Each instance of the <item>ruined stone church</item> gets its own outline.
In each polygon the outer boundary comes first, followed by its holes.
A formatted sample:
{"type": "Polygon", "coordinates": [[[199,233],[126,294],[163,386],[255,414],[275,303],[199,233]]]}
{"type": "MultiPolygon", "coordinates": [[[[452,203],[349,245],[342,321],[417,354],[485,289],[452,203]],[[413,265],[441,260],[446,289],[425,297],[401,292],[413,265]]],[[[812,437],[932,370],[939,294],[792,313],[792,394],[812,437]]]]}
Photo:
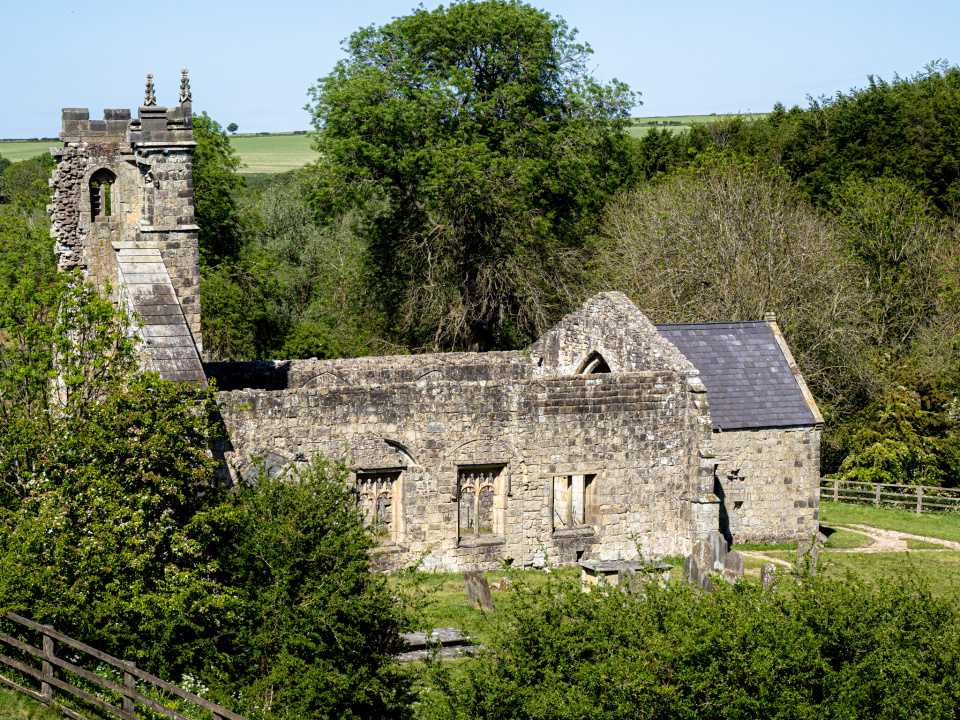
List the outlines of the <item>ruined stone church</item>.
{"type": "Polygon", "coordinates": [[[143,365],[170,380],[195,383],[216,379],[221,414],[230,438],[214,450],[232,476],[250,474],[258,457],[273,469],[320,453],[347,463],[361,503],[383,537],[377,559],[382,567],[395,570],[420,558],[426,567],[448,570],[495,569],[501,561],[520,567],[585,560],[633,559],[638,555],[682,555],[713,529],[735,540],[792,541],[817,531],[821,416],[772,315],[756,322],[653,325],[621,292],[597,294],[523,351],[240,363],[204,363],[200,319],[198,243],[193,207],[191,93],[184,69],[178,106],[157,107],[150,75],[145,100],[134,119],[129,110],[104,110],[104,120],[90,120],[87,109],[63,109],[62,148],[54,148],[52,227],[61,268],[80,268],[97,286],[111,285],[114,298],[138,318],[143,365]]]}

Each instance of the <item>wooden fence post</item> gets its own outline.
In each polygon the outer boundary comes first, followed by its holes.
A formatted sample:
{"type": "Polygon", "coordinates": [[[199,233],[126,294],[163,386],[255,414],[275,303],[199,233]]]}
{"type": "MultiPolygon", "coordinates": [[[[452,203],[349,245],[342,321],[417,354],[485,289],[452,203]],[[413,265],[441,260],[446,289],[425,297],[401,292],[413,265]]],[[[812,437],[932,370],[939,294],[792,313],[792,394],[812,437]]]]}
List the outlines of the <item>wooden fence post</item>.
{"type": "MultiPolygon", "coordinates": [[[[136,686],[136,681],[135,676],[124,670],[123,677],[123,681],[124,687],[130,690],[135,690],[136,686]]],[[[123,696],[122,709],[126,712],[133,714],[135,713],[135,701],[127,696],[123,696]]],[[[132,662],[125,663],[132,668],[136,668],[136,664],[132,662]]]]}
{"type": "MultiPolygon", "coordinates": [[[[52,703],[52,685],[44,680],[41,680],[41,695],[43,704],[48,705],[52,703]]],[[[43,632],[42,637],[42,646],[43,652],[49,655],[54,655],[54,643],[53,638],[49,635],[43,632]]],[[[42,660],[42,666],[41,668],[43,676],[52,678],[54,671],[52,663],[46,660],[42,660]]]]}
{"type": "Polygon", "coordinates": [[[916,514],[922,514],[922,503],[923,487],[921,486],[917,488],[917,495],[916,514]]]}
{"type": "Polygon", "coordinates": [[[881,485],[877,483],[875,493],[875,506],[880,507],[881,485]]]}
{"type": "Polygon", "coordinates": [[[835,503],[839,501],[838,500],[839,479],[836,478],[832,480],[834,485],[833,490],[833,500],[835,503]]]}

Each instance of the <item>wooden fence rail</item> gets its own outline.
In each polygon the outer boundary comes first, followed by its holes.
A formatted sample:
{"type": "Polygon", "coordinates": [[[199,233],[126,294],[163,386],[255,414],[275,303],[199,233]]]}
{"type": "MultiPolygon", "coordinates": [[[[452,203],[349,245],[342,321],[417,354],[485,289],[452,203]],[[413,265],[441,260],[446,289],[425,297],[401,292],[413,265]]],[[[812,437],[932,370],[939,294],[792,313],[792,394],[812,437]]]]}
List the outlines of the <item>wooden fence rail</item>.
{"type": "Polygon", "coordinates": [[[960,512],[960,489],[950,489],[935,487],[898,484],[882,484],[826,478],[821,478],[820,500],[861,504],[886,505],[895,505],[914,510],[919,514],[923,512],[935,513],[960,512]]]}
{"type": "Polygon", "coordinates": [[[147,697],[136,690],[136,680],[140,680],[212,712],[214,720],[246,720],[244,717],[137,668],[134,663],[123,661],[58,632],[51,626],[39,624],[14,613],[8,613],[5,619],[39,633],[42,638],[42,648],[38,648],[0,631],[0,642],[41,660],[40,669],[0,652],[0,662],[40,681],[40,691],[31,690],[0,674],[1,682],[47,705],[55,705],[66,715],[77,720],[87,720],[82,714],[53,700],[53,688],[57,688],[124,720],[137,720],[136,705],[140,704],[172,720],[187,720],[191,719],[151,698],[147,697]],[[122,671],[123,686],[57,656],[55,652],[55,640],[122,671]],[[122,706],[118,707],[57,677],[57,667],[121,696],[122,706]]]}

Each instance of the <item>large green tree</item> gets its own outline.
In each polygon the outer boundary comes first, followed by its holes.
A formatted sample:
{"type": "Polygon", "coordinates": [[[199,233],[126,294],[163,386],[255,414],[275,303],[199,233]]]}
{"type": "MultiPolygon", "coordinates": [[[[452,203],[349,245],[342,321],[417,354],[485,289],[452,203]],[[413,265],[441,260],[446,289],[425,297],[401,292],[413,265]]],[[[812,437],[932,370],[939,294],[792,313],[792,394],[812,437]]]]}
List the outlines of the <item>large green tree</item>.
{"type": "Polygon", "coordinates": [[[244,185],[244,178],[236,173],[242,162],[230,144],[227,134],[218,123],[204,112],[193,117],[193,128],[196,147],[193,156],[193,173],[196,222],[200,229],[199,234],[200,256],[202,265],[213,265],[235,256],[240,249],[240,234],[236,201],[233,192],[244,185]]]}
{"type": "Polygon", "coordinates": [[[584,242],[608,197],[629,171],[629,139],[621,132],[636,98],[623,83],[599,84],[586,70],[591,47],[579,42],[564,20],[515,0],[460,1],[429,11],[422,8],[381,27],[370,26],[354,33],[344,44],[348,57],[311,89],[313,122],[319,131],[316,205],[331,213],[374,200],[383,211],[372,221],[368,240],[370,272],[395,336],[409,346],[482,349],[521,345],[544,329],[577,293],[577,280],[585,266],[584,242]]]}

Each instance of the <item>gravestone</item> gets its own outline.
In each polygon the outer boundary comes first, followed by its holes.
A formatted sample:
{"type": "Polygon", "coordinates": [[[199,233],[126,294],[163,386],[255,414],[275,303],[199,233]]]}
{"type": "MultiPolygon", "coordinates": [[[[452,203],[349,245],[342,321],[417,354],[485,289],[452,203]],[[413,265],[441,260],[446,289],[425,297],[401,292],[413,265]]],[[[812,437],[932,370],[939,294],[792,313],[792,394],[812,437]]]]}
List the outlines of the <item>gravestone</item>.
{"type": "Polygon", "coordinates": [[[760,573],[761,583],[764,591],[770,590],[775,580],[776,574],[776,566],[772,563],[767,563],[762,566],[760,573]]]}
{"type": "Polygon", "coordinates": [[[683,570],[686,581],[694,585],[698,585],[699,583],[701,574],[699,565],[694,554],[691,554],[686,557],[684,561],[684,566],[683,570]]]}
{"type": "Polygon", "coordinates": [[[809,558],[809,571],[811,575],[815,575],[820,549],[820,543],[813,539],[803,539],[798,542],[797,558],[796,571],[800,572],[809,558]]]}
{"type": "Polygon", "coordinates": [[[724,562],[723,577],[725,582],[732,584],[736,582],[739,578],[743,577],[745,570],[745,561],[743,556],[737,551],[729,551],[726,556],[724,562]]]}
{"type": "Polygon", "coordinates": [[[471,571],[463,573],[468,602],[486,612],[494,612],[494,607],[492,601],[490,589],[488,582],[480,571],[471,571]]]}
{"type": "Polygon", "coordinates": [[[728,550],[727,541],[718,531],[711,531],[704,540],[698,541],[693,548],[692,555],[696,558],[698,567],[701,572],[712,573],[722,573],[724,569],[724,563],[728,550]]]}

